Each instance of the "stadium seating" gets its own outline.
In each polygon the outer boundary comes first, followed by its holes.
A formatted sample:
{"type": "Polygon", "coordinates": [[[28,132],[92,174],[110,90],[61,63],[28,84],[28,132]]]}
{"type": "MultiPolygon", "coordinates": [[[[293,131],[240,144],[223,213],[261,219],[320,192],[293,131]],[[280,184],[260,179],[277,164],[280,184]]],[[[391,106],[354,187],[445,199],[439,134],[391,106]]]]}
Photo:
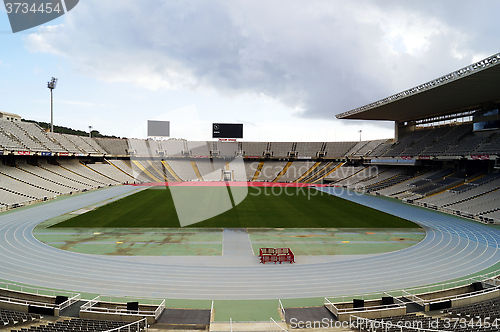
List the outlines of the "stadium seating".
{"type": "Polygon", "coordinates": [[[25,150],[34,151],[49,151],[49,149],[43,146],[40,142],[35,140],[25,131],[20,127],[13,122],[0,120],[0,126],[2,127],[2,131],[8,135],[11,140],[17,141],[25,150]]]}
{"type": "Polygon", "coordinates": [[[49,138],[55,142],[59,143],[65,150],[71,153],[84,153],[84,151],[80,149],[70,140],[65,136],[63,134],[55,133],[48,132],[47,135],[49,138]]]}
{"type": "Polygon", "coordinates": [[[90,164],[90,163],[85,166],[96,172],[116,181],[120,183],[130,183],[134,181],[134,178],[128,175],[116,167],[110,164],[104,163],[98,163],[90,164]]]}
{"type": "Polygon", "coordinates": [[[287,169],[286,173],[280,178],[278,182],[292,182],[296,180],[307,171],[314,165],[314,162],[302,161],[294,161],[291,166],[287,169]]]}
{"type": "Polygon", "coordinates": [[[39,314],[27,313],[15,311],[0,309],[0,329],[7,327],[11,327],[16,325],[25,323],[30,322],[34,322],[40,319],[41,317],[39,314]]]}
{"type": "Polygon", "coordinates": [[[343,158],[348,151],[354,147],[357,143],[358,142],[327,142],[326,144],[325,153],[325,157],[330,158],[343,158]]]}
{"type": "Polygon", "coordinates": [[[298,157],[308,157],[315,158],[321,150],[321,149],[324,144],[325,143],[319,142],[297,142],[296,145],[295,150],[298,154],[298,157]]]}
{"type": "Polygon", "coordinates": [[[288,157],[290,152],[292,151],[292,147],[293,143],[291,142],[270,142],[271,146],[270,150],[272,154],[273,157],[288,157]]]}
{"type": "Polygon", "coordinates": [[[94,139],[106,152],[108,154],[119,156],[128,156],[127,152],[128,146],[127,141],[126,139],[104,138],[94,138],[94,139]]]}
{"type": "Polygon", "coordinates": [[[45,131],[35,123],[21,122],[12,122],[22,130],[26,132],[31,138],[39,142],[43,146],[48,150],[45,151],[58,152],[67,152],[60,145],[55,143],[54,141],[50,140],[45,131]]]}
{"type": "Polygon", "coordinates": [[[435,156],[441,154],[449,148],[453,144],[462,137],[468,133],[472,132],[472,125],[468,124],[464,124],[466,125],[461,125],[455,126],[444,135],[434,142],[434,144],[430,145],[419,154],[421,155],[435,156]]]}
{"type": "MultiPolygon", "coordinates": [[[[11,330],[11,332],[59,332],[82,331],[89,331],[102,332],[117,329],[128,324],[125,322],[121,322],[102,320],[83,319],[77,318],[70,318],[72,319],[59,320],[55,322],[48,322],[45,324],[41,324],[38,326],[32,326],[26,330],[25,328],[18,330],[11,330]]],[[[141,331],[145,327],[143,322],[139,331],[133,326],[123,331],[137,332],[141,331]]]]}
{"type": "Polygon", "coordinates": [[[168,164],[171,166],[174,171],[182,180],[187,181],[193,181],[198,180],[198,178],[196,174],[190,161],[188,160],[168,160],[168,164]]]}
{"type": "Polygon", "coordinates": [[[257,179],[257,181],[273,181],[282,170],[287,163],[286,161],[266,161],[257,179]]]}
{"type": "Polygon", "coordinates": [[[190,155],[194,157],[209,157],[211,154],[211,148],[208,144],[212,142],[202,141],[187,141],[187,147],[190,155]]]}
{"type": "Polygon", "coordinates": [[[267,150],[268,143],[264,142],[242,142],[242,147],[243,155],[246,156],[262,157],[267,150]]]}
{"type": "Polygon", "coordinates": [[[168,140],[164,141],[160,141],[160,144],[163,151],[166,151],[167,156],[182,156],[185,151],[189,151],[187,150],[186,141],[184,140],[168,140]]]}

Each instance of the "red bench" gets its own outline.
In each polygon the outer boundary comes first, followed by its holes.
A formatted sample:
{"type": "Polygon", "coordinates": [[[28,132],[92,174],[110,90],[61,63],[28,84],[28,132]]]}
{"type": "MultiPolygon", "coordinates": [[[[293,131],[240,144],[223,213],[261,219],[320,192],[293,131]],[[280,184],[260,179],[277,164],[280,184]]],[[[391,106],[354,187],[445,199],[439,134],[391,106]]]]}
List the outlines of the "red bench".
{"type": "Polygon", "coordinates": [[[283,262],[287,262],[294,263],[294,255],[290,248],[260,248],[259,251],[260,263],[273,262],[276,264],[276,262],[282,263],[283,262]]]}

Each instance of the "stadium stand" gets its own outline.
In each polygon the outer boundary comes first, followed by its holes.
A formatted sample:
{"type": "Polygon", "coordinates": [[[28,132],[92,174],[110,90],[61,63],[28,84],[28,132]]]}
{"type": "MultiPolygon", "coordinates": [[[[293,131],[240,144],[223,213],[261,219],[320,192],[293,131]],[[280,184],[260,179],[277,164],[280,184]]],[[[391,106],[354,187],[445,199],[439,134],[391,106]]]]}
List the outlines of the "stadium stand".
{"type": "Polygon", "coordinates": [[[55,133],[48,132],[47,134],[49,138],[58,143],[67,151],[73,153],[83,153],[84,151],[80,149],[71,141],[65,136],[63,134],[55,133]]]}
{"type": "Polygon", "coordinates": [[[49,151],[54,152],[67,152],[60,145],[49,139],[44,130],[35,123],[21,122],[13,122],[13,124],[17,126],[33,139],[33,140],[37,141],[49,151]]]}
{"type": "Polygon", "coordinates": [[[106,155],[107,154],[124,157],[128,156],[127,150],[128,148],[127,139],[109,138],[92,138],[106,151],[106,155]]]}
{"type": "Polygon", "coordinates": [[[251,181],[253,178],[256,172],[259,165],[259,162],[245,162],[244,164],[247,177],[246,181],[251,181]]]}
{"type": "Polygon", "coordinates": [[[285,174],[280,178],[278,182],[292,182],[296,180],[312,167],[314,164],[314,162],[304,161],[294,161],[291,165],[287,170],[285,174]]]}
{"type": "Polygon", "coordinates": [[[379,157],[383,155],[391,148],[393,144],[392,140],[386,140],[385,142],[379,145],[370,152],[368,156],[371,157],[379,157]]]}
{"type": "Polygon", "coordinates": [[[429,129],[414,131],[399,139],[399,141],[393,144],[392,148],[387,151],[383,156],[388,157],[394,157],[403,155],[405,150],[409,148],[410,146],[415,144],[432,130],[429,129]]]}
{"type": "Polygon", "coordinates": [[[11,167],[3,165],[0,165],[0,174],[5,175],[23,183],[31,185],[37,188],[45,190],[49,192],[57,195],[66,194],[70,193],[73,189],[64,186],[50,181],[46,179],[36,176],[30,173],[24,171],[19,168],[15,167],[11,167]]]}
{"type": "Polygon", "coordinates": [[[482,143],[474,152],[476,154],[496,155],[500,154],[500,134],[496,134],[487,140],[482,143]]]}
{"type": "Polygon", "coordinates": [[[473,151],[477,149],[481,143],[487,139],[481,136],[468,136],[458,141],[455,145],[454,143],[450,148],[441,154],[451,156],[458,156],[469,155],[473,153],[473,151]]]}
{"type": "Polygon", "coordinates": [[[217,144],[219,156],[224,157],[232,157],[234,158],[237,154],[239,149],[238,148],[238,144],[235,142],[218,142],[217,144]]]}
{"type": "Polygon", "coordinates": [[[187,141],[187,147],[190,155],[194,157],[209,157],[211,154],[211,149],[209,145],[212,142],[202,141],[187,141]]]}
{"type": "Polygon", "coordinates": [[[325,157],[330,158],[343,158],[349,150],[353,148],[358,142],[326,142],[326,147],[324,151],[325,153],[325,157]]]}
{"type": "Polygon", "coordinates": [[[267,150],[268,143],[264,142],[242,142],[242,145],[243,155],[246,156],[262,157],[267,150]]]}
{"type": "Polygon", "coordinates": [[[134,177],[130,176],[116,167],[110,164],[104,163],[89,163],[85,165],[94,171],[116,181],[123,184],[130,183],[134,182],[134,177]]]}
{"type": "MultiPolygon", "coordinates": [[[[27,329],[23,328],[19,330],[11,330],[11,332],[59,332],[82,331],[88,331],[103,332],[112,330],[117,332],[120,327],[122,327],[129,324],[124,322],[85,319],[75,318],[60,320],[54,322],[47,322],[47,324],[41,324],[37,326],[33,326],[27,329]]],[[[130,328],[130,332],[140,332],[146,324],[142,322],[140,330],[136,330],[135,326],[130,328]]]]}
{"type": "Polygon", "coordinates": [[[435,140],[434,144],[428,146],[419,154],[424,155],[434,156],[439,155],[444,151],[445,151],[453,144],[465,135],[472,131],[472,124],[461,125],[455,126],[444,135],[435,140]]]}
{"type": "Polygon", "coordinates": [[[185,146],[186,142],[185,140],[168,140],[164,141],[160,141],[161,147],[163,151],[166,151],[167,156],[179,156],[183,155],[184,152],[187,151],[187,147],[185,146]]]}
{"type": "Polygon", "coordinates": [[[194,181],[198,180],[198,177],[193,168],[193,166],[189,160],[167,160],[168,164],[171,166],[174,171],[182,180],[187,181],[194,181]]]}
{"type": "Polygon", "coordinates": [[[273,157],[288,157],[290,152],[292,151],[292,147],[293,143],[291,142],[272,142],[271,141],[270,146],[271,144],[270,151],[273,157]]]}
{"type": "Polygon", "coordinates": [[[28,322],[34,322],[40,319],[42,317],[38,314],[28,313],[8,310],[0,309],[0,328],[10,327],[28,322]]]}
{"type": "Polygon", "coordinates": [[[365,141],[363,145],[358,149],[354,151],[353,152],[354,148],[349,152],[353,151],[350,155],[348,151],[348,154],[345,156],[358,157],[363,157],[372,153],[375,149],[387,141],[385,140],[375,140],[373,141],[365,141]]]}
{"type": "Polygon", "coordinates": [[[107,186],[119,184],[120,182],[107,177],[97,172],[96,172],[82,164],[76,160],[67,160],[65,161],[60,161],[60,166],[65,169],[82,176],[86,178],[102,185],[109,185],[107,186]]]}
{"type": "Polygon", "coordinates": [[[273,181],[282,170],[287,163],[286,161],[266,161],[257,179],[257,181],[273,181]]]}
{"type": "Polygon", "coordinates": [[[295,150],[297,153],[299,158],[300,157],[308,157],[315,158],[318,156],[318,152],[320,152],[324,144],[325,143],[319,142],[297,142],[296,145],[295,150]]]}
{"type": "Polygon", "coordinates": [[[334,184],[336,184],[343,180],[348,178],[365,169],[367,167],[361,166],[344,166],[339,168],[330,174],[325,177],[325,180],[329,181],[334,184]]]}
{"type": "Polygon", "coordinates": [[[49,151],[49,149],[33,139],[28,133],[19,127],[16,123],[8,121],[0,120],[0,126],[2,126],[2,131],[8,135],[12,140],[16,141],[25,149],[31,151],[49,151]]]}

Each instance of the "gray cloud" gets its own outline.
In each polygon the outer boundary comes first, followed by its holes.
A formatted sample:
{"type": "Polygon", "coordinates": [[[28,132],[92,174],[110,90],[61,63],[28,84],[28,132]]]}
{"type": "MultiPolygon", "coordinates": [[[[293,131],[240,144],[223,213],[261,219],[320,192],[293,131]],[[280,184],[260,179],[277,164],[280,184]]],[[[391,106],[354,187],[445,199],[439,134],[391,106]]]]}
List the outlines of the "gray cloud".
{"type": "Polygon", "coordinates": [[[78,72],[104,80],[130,82],[153,89],[210,87],[227,96],[248,92],[264,94],[290,107],[295,115],[306,118],[333,119],[335,114],[369,103],[467,65],[478,57],[484,57],[498,52],[499,37],[496,31],[496,14],[500,8],[500,3],[493,1],[373,1],[365,0],[355,1],[214,1],[190,1],[124,0],[117,2],[87,0],[66,16],[65,24],[52,34],[32,34],[25,39],[30,51],[51,53],[68,58],[78,72]]]}

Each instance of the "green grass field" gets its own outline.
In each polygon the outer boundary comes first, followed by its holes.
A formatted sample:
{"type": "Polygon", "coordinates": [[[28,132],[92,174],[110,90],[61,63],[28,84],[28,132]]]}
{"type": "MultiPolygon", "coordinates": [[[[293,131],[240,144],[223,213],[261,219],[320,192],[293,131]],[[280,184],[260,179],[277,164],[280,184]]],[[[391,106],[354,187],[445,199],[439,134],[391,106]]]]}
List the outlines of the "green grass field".
{"type": "MultiPolygon", "coordinates": [[[[214,217],[192,225],[192,227],[223,227],[246,228],[255,227],[278,228],[418,228],[419,226],[409,221],[339,198],[311,189],[289,190],[288,192],[266,191],[262,188],[249,187],[248,195],[239,205],[225,212],[214,217]]],[[[180,226],[169,187],[165,189],[151,188],[129,196],[56,224],[51,227],[128,228],[164,228],[180,226]]],[[[200,210],[217,203],[221,188],[226,191],[226,187],[183,187],[182,194],[189,203],[190,209],[200,210]],[[190,197],[197,197],[192,202],[188,201],[190,197]]]]}

